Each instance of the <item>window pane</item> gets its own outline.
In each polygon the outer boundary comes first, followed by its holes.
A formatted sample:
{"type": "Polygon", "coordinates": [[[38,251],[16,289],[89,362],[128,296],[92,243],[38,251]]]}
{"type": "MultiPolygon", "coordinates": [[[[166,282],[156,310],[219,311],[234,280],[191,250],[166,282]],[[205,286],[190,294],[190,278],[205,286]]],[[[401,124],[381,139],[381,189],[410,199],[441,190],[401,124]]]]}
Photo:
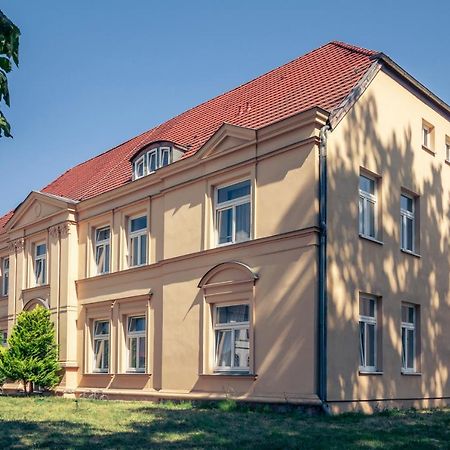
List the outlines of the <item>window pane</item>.
{"type": "Polygon", "coordinates": [[[3,261],[3,269],[5,270],[9,270],[9,258],[5,258],[3,261]]]}
{"type": "Polygon", "coordinates": [[[141,236],[140,237],[141,242],[140,247],[140,259],[139,263],[142,264],[146,264],[147,262],[147,236],[145,235],[143,235],[141,236]]]}
{"type": "Polygon", "coordinates": [[[364,198],[360,197],[359,200],[359,233],[364,234],[365,213],[364,210],[364,202],[365,204],[364,198]]]}
{"type": "Polygon", "coordinates": [[[406,329],[402,327],[402,367],[405,368],[406,368],[406,329]]]}
{"type": "Polygon", "coordinates": [[[407,368],[409,369],[413,369],[414,367],[414,338],[415,338],[414,334],[414,330],[407,330],[407,368]]]}
{"type": "Polygon", "coordinates": [[[375,180],[369,178],[363,175],[360,175],[360,186],[359,186],[361,190],[370,194],[375,194],[375,180]]]}
{"type": "Polygon", "coordinates": [[[218,211],[218,219],[217,217],[218,226],[219,244],[227,243],[232,241],[232,208],[227,209],[218,211]]]}
{"type": "Polygon", "coordinates": [[[139,238],[137,237],[131,239],[131,265],[134,266],[138,265],[139,264],[138,260],[139,250],[139,238]]]}
{"type": "Polygon", "coordinates": [[[161,158],[161,165],[164,166],[168,165],[170,162],[170,150],[165,149],[162,151],[161,158]]]}
{"type": "Polygon", "coordinates": [[[99,241],[108,240],[110,237],[110,228],[108,227],[106,228],[98,229],[96,232],[96,240],[99,241]]]}
{"type": "Polygon", "coordinates": [[[145,332],[145,317],[130,317],[129,320],[129,329],[128,327],[129,332],[145,332]]]}
{"type": "Polygon", "coordinates": [[[236,206],[236,241],[238,242],[250,239],[250,203],[246,203],[241,205],[236,206]]]}
{"type": "Polygon", "coordinates": [[[226,187],[218,189],[218,203],[220,203],[242,197],[250,194],[250,179],[242,182],[226,187]]]}
{"type": "Polygon", "coordinates": [[[365,367],[365,325],[364,321],[359,323],[360,327],[360,365],[365,367]]]}
{"type": "Polygon", "coordinates": [[[215,336],[216,342],[216,350],[215,354],[216,358],[216,366],[221,367],[231,367],[232,348],[231,344],[232,344],[231,338],[232,334],[231,330],[216,330],[215,336]]]}
{"type": "Polygon", "coordinates": [[[137,338],[131,337],[133,338],[129,338],[129,343],[130,347],[129,349],[130,359],[129,364],[130,368],[137,368],[137,338]]]}
{"type": "Polygon", "coordinates": [[[407,196],[403,195],[401,195],[401,209],[411,212],[413,212],[413,199],[407,196]]]}
{"type": "Polygon", "coordinates": [[[105,247],[105,259],[104,268],[104,272],[107,273],[110,271],[110,247],[111,246],[107,245],[105,247]]]}
{"type": "Polygon", "coordinates": [[[94,368],[98,370],[107,370],[109,366],[109,341],[103,339],[94,341],[94,368]]]}
{"type": "Polygon", "coordinates": [[[105,258],[104,250],[104,246],[98,246],[96,249],[96,259],[97,271],[98,273],[102,273],[103,271],[104,257],[105,258]]]}
{"type": "Polygon", "coordinates": [[[364,231],[368,236],[375,237],[375,205],[372,201],[367,201],[367,225],[368,229],[364,231]]]}
{"type": "Polygon", "coordinates": [[[138,339],[139,348],[138,357],[138,368],[143,369],[145,369],[145,354],[146,348],[145,341],[145,337],[141,337],[139,338],[138,339]]]}
{"type": "Polygon", "coordinates": [[[376,336],[375,325],[373,324],[367,324],[367,363],[368,366],[373,367],[376,365],[375,362],[375,349],[376,341],[375,343],[376,336]]]}
{"type": "Polygon", "coordinates": [[[249,322],[249,305],[232,305],[234,306],[217,307],[216,323],[221,324],[230,323],[249,322]]]}
{"type": "Polygon", "coordinates": [[[142,216],[134,219],[131,219],[130,231],[132,232],[140,230],[146,229],[147,225],[147,218],[146,216],[142,216]]]}
{"type": "Polygon", "coordinates": [[[360,315],[365,316],[371,317],[375,317],[375,300],[370,298],[360,297],[360,301],[359,305],[360,311],[360,315]]]}
{"type": "Polygon", "coordinates": [[[413,251],[413,220],[409,218],[406,218],[405,223],[406,227],[405,232],[405,241],[406,249],[413,251]]]}
{"type": "Polygon", "coordinates": [[[149,153],[149,171],[151,172],[155,171],[158,167],[158,164],[157,151],[151,151],[153,152],[149,153]]]}
{"type": "Polygon", "coordinates": [[[36,246],[36,256],[40,256],[45,255],[46,251],[46,244],[41,244],[36,246]]]}
{"type": "Polygon", "coordinates": [[[109,322],[107,321],[96,321],[95,324],[94,334],[97,335],[108,335],[109,333],[109,322]]]}
{"type": "Polygon", "coordinates": [[[234,334],[235,338],[234,364],[234,367],[239,368],[248,368],[249,366],[249,331],[248,329],[237,329],[234,334]]]}
{"type": "Polygon", "coordinates": [[[408,322],[410,323],[414,323],[414,318],[415,308],[411,306],[409,306],[408,309],[408,322]]]}
{"type": "Polygon", "coordinates": [[[43,261],[41,258],[40,260],[36,260],[35,265],[35,274],[36,284],[43,284],[43,261]]]}

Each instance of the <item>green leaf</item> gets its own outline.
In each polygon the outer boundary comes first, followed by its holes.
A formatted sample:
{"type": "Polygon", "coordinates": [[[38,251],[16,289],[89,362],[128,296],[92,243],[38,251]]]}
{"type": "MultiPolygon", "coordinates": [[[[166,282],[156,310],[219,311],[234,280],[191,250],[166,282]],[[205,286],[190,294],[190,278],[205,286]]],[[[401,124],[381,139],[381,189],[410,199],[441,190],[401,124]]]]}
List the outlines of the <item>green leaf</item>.
{"type": "Polygon", "coordinates": [[[12,67],[11,62],[8,58],[1,56],[0,57],[0,67],[5,73],[9,73],[11,71],[12,67]]]}
{"type": "Polygon", "coordinates": [[[8,122],[2,112],[0,110],[0,137],[4,136],[7,137],[12,137],[11,133],[10,132],[10,126],[8,122]]]}

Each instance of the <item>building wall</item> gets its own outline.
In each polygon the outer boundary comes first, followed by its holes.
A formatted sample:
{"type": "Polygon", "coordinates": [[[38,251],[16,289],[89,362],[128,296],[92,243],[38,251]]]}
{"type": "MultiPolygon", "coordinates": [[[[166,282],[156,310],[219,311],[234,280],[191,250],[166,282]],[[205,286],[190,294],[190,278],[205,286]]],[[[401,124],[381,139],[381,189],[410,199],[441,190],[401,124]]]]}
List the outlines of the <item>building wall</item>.
{"type": "MultiPolygon", "coordinates": [[[[330,135],[328,145],[329,190],[328,207],[328,300],[329,304],[328,327],[328,398],[331,403],[357,401],[362,403],[335,403],[333,408],[342,409],[354,407],[373,408],[376,402],[363,402],[367,400],[437,398],[450,397],[450,287],[450,165],[445,160],[445,138],[450,135],[450,120],[401,82],[381,70],[353,108],[330,135]],[[361,292],[379,296],[381,305],[379,330],[381,334],[379,341],[379,374],[366,375],[359,373],[359,310],[358,299],[361,292]],[[379,243],[358,237],[358,220],[359,176],[361,168],[379,177],[380,228],[379,243]],[[402,302],[410,302],[420,309],[420,328],[417,375],[401,374],[401,354],[400,315],[402,302]],[[400,251],[400,193],[403,188],[418,196],[417,256],[400,251]],[[434,154],[422,148],[422,119],[434,126],[434,154]]],[[[425,405],[427,401],[420,401],[415,404],[425,405]]]]}
{"type": "Polygon", "coordinates": [[[38,223],[32,213],[36,203],[46,202],[37,194],[19,207],[23,217],[11,226],[5,244],[18,235],[23,241],[24,249],[12,254],[13,263],[10,277],[18,275],[16,284],[9,294],[9,330],[24,306],[38,298],[50,307],[55,322],[60,350],[60,357],[65,373],[61,386],[65,391],[103,389],[111,395],[145,396],[225,397],[231,395],[248,399],[273,401],[316,402],[316,327],[317,187],[317,135],[327,117],[320,111],[312,110],[258,131],[225,128],[222,138],[208,145],[194,157],[178,161],[150,175],[113,191],[77,204],[69,218],[61,204],[47,217],[41,213],[38,223]],[[245,376],[219,375],[212,368],[212,304],[243,302],[251,304],[251,371],[245,376]],[[219,248],[215,243],[214,197],[215,187],[245,179],[252,180],[252,240],[219,248]],[[147,317],[147,368],[144,374],[126,374],[126,318],[136,314],[147,317]],[[148,265],[128,268],[128,218],[144,213],[148,218],[148,265]],[[92,326],[95,319],[110,320],[110,369],[108,374],[92,373],[92,326]],[[35,234],[48,241],[49,284],[32,288],[29,280],[33,270],[30,250],[35,234]],[[95,271],[94,240],[96,227],[111,226],[111,273],[98,276],[95,271]],[[217,265],[236,260],[248,266],[248,273],[231,264],[223,267],[203,287],[198,285],[203,276],[217,265]],[[64,224],[64,233],[57,231],[64,224]],[[257,280],[248,278],[257,273],[257,280]]]}

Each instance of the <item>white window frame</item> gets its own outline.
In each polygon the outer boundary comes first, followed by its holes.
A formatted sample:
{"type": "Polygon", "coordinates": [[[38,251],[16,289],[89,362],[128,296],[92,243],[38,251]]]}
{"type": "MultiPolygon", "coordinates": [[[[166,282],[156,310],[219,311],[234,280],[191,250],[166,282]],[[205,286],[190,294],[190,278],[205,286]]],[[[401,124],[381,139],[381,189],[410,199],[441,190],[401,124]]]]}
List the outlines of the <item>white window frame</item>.
{"type": "Polygon", "coordinates": [[[160,147],[159,150],[159,157],[160,155],[159,162],[159,167],[164,167],[163,164],[163,155],[166,153],[168,153],[168,166],[171,162],[171,148],[166,146],[164,147],[160,147]]]}
{"type": "Polygon", "coordinates": [[[236,373],[243,373],[248,374],[251,370],[251,364],[249,361],[249,365],[247,368],[243,367],[234,367],[235,342],[234,336],[236,330],[241,330],[245,329],[248,330],[249,340],[249,360],[251,362],[252,354],[252,341],[250,337],[250,324],[252,316],[252,308],[250,302],[241,302],[237,303],[222,303],[212,304],[213,310],[213,371],[217,373],[227,372],[236,373]],[[232,355],[230,367],[226,366],[217,366],[216,361],[216,331],[224,331],[222,330],[231,331],[232,355]],[[248,321],[244,322],[240,322],[220,324],[217,323],[217,310],[221,307],[228,307],[230,306],[248,306],[248,315],[249,313],[248,321]]]}
{"type": "Polygon", "coordinates": [[[111,269],[111,227],[108,225],[100,227],[95,229],[95,250],[94,250],[95,268],[96,274],[99,275],[110,273],[111,269]],[[103,266],[100,271],[99,269],[97,258],[97,253],[99,248],[103,247],[103,253],[105,256],[103,260],[103,266]],[[109,238],[105,239],[98,240],[98,234],[102,231],[108,229],[109,231],[109,238]],[[109,247],[109,252],[105,252],[107,247],[109,247]],[[108,270],[106,270],[106,264],[108,261],[108,270]],[[109,254],[108,260],[107,262],[106,255],[109,254]]]}
{"type": "Polygon", "coordinates": [[[34,244],[34,254],[33,265],[34,280],[35,286],[42,286],[47,284],[48,271],[47,260],[47,253],[48,251],[47,242],[43,241],[42,242],[38,242],[34,244]],[[37,275],[38,262],[41,262],[42,266],[43,277],[42,282],[39,282],[37,275]],[[45,245],[45,253],[42,255],[37,255],[37,250],[40,245],[45,245]]]}
{"type": "Polygon", "coordinates": [[[144,153],[142,156],[137,159],[134,163],[134,178],[137,179],[144,177],[147,173],[146,160],[146,156],[144,153]],[[143,172],[142,176],[138,174],[138,168],[141,163],[143,167],[142,173],[143,172]]]}
{"type": "Polygon", "coordinates": [[[378,179],[365,173],[361,173],[359,178],[364,177],[374,182],[374,190],[375,194],[372,194],[359,188],[359,193],[360,203],[362,200],[362,211],[360,204],[359,211],[359,233],[361,236],[368,237],[373,239],[377,239],[378,233],[378,179]],[[374,210],[374,236],[370,235],[367,231],[370,227],[369,217],[368,210],[368,203],[372,203],[374,210]],[[360,219],[363,218],[363,221],[360,219]]]}
{"type": "Polygon", "coordinates": [[[152,149],[147,152],[147,173],[150,174],[155,172],[160,167],[159,148],[157,147],[152,149]],[[150,167],[151,167],[150,163],[150,159],[152,155],[155,155],[156,161],[156,165],[155,170],[151,170],[150,167]]]}
{"type": "Polygon", "coordinates": [[[126,346],[127,352],[126,356],[127,360],[127,372],[138,373],[145,373],[147,365],[147,337],[146,333],[147,327],[147,319],[144,313],[143,315],[131,315],[127,317],[126,322],[126,346]],[[145,322],[145,326],[143,331],[129,331],[131,319],[139,319],[143,318],[145,322]],[[139,360],[139,354],[141,338],[144,338],[144,352],[145,356],[144,367],[142,368],[137,367],[139,360]],[[132,367],[131,362],[131,341],[135,339],[136,341],[136,359],[135,363],[136,367],[132,367]]]}
{"type": "Polygon", "coordinates": [[[447,162],[450,162],[450,140],[448,137],[445,146],[446,153],[445,157],[447,162]]]}
{"type": "Polygon", "coordinates": [[[416,247],[415,238],[416,216],[416,199],[411,195],[402,192],[401,195],[402,196],[411,200],[412,200],[412,212],[401,207],[401,197],[400,200],[400,243],[401,249],[405,251],[414,253],[416,247]],[[408,219],[412,220],[412,249],[407,249],[407,236],[405,233],[407,229],[406,225],[408,219]]]}
{"type": "Polygon", "coordinates": [[[2,260],[2,292],[1,290],[2,296],[7,296],[9,293],[9,267],[10,261],[9,257],[4,257],[2,260]]]}
{"type": "Polygon", "coordinates": [[[409,373],[414,373],[417,371],[416,362],[417,340],[417,308],[414,304],[402,303],[401,308],[401,339],[402,351],[401,356],[402,360],[401,364],[402,368],[402,372],[409,373]],[[409,360],[408,359],[408,330],[413,330],[413,367],[408,367],[409,360]],[[413,311],[413,322],[404,322],[402,317],[403,311],[403,307],[411,308],[413,311]],[[405,330],[405,348],[403,348],[403,341],[402,336],[403,334],[403,330],[405,330]],[[405,355],[405,359],[403,359],[403,354],[405,355]]]}
{"type": "Polygon", "coordinates": [[[110,368],[111,352],[110,340],[111,330],[111,324],[110,320],[106,319],[97,319],[93,321],[92,336],[92,350],[93,356],[92,363],[93,361],[92,373],[109,373],[110,368]],[[108,341],[108,353],[107,368],[101,367],[103,368],[96,368],[96,360],[97,356],[95,350],[97,341],[108,341]],[[108,334],[95,334],[96,326],[97,323],[108,323],[108,334]]]}
{"type": "Polygon", "coordinates": [[[215,188],[215,206],[214,210],[215,232],[215,243],[217,247],[220,247],[233,244],[239,242],[245,242],[252,239],[253,232],[252,215],[252,181],[249,177],[244,179],[238,180],[230,183],[219,185],[215,188]],[[249,236],[247,239],[238,241],[236,239],[236,207],[247,203],[251,204],[250,205],[249,236]],[[218,203],[219,190],[241,183],[248,181],[250,186],[250,191],[248,195],[224,202],[218,203]],[[232,208],[232,240],[229,242],[219,243],[219,216],[220,212],[232,208]]]}
{"type": "Polygon", "coordinates": [[[359,343],[360,353],[359,355],[360,363],[359,367],[360,371],[369,372],[377,372],[378,334],[378,325],[377,321],[378,311],[377,312],[378,304],[378,298],[368,295],[360,295],[360,300],[368,300],[374,302],[374,317],[370,316],[362,315],[360,310],[359,317],[358,340],[359,343]],[[368,330],[369,325],[374,325],[374,364],[376,365],[371,366],[367,365],[368,355],[368,342],[367,340],[369,335],[368,330]],[[360,327],[360,323],[364,323],[364,334],[365,338],[364,347],[364,363],[365,364],[361,365],[361,354],[362,350],[361,346],[360,327]]]}
{"type": "Polygon", "coordinates": [[[432,143],[433,137],[432,138],[433,129],[434,127],[424,122],[423,121],[422,128],[422,146],[426,148],[427,149],[432,150],[433,148],[433,141],[432,143]]]}
{"type": "Polygon", "coordinates": [[[148,227],[149,222],[147,214],[143,214],[129,217],[128,224],[128,254],[129,252],[128,260],[128,264],[130,268],[135,267],[139,267],[148,264],[149,257],[148,244],[149,246],[148,227]],[[141,229],[136,231],[131,231],[131,224],[133,220],[141,218],[142,217],[146,217],[147,225],[145,229],[141,229]],[[133,240],[134,239],[138,238],[138,263],[133,265],[133,248],[132,244],[133,240]],[[145,252],[146,258],[145,262],[141,262],[141,253],[142,241],[141,236],[146,235],[146,241],[145,252]]]}

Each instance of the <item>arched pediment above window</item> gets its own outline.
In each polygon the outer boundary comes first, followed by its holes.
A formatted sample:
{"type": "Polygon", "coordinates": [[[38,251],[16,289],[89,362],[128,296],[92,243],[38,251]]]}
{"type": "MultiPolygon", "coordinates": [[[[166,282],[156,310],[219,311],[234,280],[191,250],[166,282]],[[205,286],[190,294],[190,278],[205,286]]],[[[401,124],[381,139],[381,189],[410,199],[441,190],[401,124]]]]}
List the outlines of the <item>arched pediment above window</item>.
{"type": "Polygon", "coordinates": [[[198,285],[199,288],[206,288],[220,285],[250,283],[253,285],[258,279],[258,274],[245,264],[237,261],[230,261],[218,264],[209,270],[201,279],[198,285]]]}
{"type": "Polygon", "coordinates": [[[159,169],[176,161],[182,157],[186,151],[186,149],[180,145],[170,141],[161,141],[161,140],[147,144],[138,150],[130,159],[132,166],[133,180],[138,179],[155,172],[159,169]]]}
{"type": "Polygon", "coordinates": [[[47,301],[41,298],[33,298],[24,304],[23,309],[23,311],[30,311],[34,309],[38,306],[41,306],[45,308],[45,309],[49,309],[49,306],[47,301]]]}

